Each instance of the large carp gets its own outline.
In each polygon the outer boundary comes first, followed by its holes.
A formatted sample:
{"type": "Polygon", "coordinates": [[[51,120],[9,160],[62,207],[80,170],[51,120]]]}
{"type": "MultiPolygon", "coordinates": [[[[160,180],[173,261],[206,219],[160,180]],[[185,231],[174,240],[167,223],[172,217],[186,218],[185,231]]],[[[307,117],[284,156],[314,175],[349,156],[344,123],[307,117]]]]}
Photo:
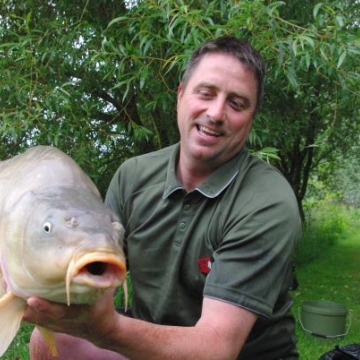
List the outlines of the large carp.
{"type": "MultiPolygon", "coordinates": [[[[126,278],[126,269],[122,243],[124,229],[113,212],[105,206],[95,185],[90,179],[70,157],[54,147],[38,146],[29,149],[24,153],[5,161],[0,162],[0,356],[4,353],[19,330],[26,305],[26,299],[34,295],[54,302],[82,304],[95,302],[106,289],[119,287],[126,278]]],[[[51,349],[54,355],[56,351],[51,345],[51,349]]],[[[44,329],[40,330],[49,335],[44,329]]]]}

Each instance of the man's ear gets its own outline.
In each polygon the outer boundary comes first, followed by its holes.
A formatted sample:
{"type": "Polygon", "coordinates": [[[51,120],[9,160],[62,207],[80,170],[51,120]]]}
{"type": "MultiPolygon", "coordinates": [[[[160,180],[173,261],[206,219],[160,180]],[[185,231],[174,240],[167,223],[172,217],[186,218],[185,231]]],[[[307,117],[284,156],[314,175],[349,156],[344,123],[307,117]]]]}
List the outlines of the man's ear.
{"type": "Polygon", "coordinates": [[[183,90],[183,88],[181,84],[179,84],[177,90],[177,105],[179,102],[179,98],[181,97],[183,90]]]}

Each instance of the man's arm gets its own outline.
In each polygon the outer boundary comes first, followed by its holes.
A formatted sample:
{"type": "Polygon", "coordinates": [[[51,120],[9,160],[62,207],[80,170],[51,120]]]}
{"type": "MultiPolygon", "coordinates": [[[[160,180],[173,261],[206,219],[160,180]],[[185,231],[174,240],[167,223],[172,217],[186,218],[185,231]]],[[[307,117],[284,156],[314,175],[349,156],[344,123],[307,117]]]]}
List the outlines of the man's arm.
{"type": "Polygon", "coordinates": [[[112,297],[106,296],[94,306],[67,306],[48,302],[37,298],[30,298],[24,318],[25,321],[36,323],[56,332],[61,332],[87,339],[99,347],[105,348],[119,353],[133,360],[149,360],[168,359],[177,360],[190,358],[208,360],[236,359],[247,337],[257,318],[255,314],[243,308],[216,299],[204,298],[201,318],[194,327],[165,326],[153,324],[140,320],[129,318],[119,314],[112,307],[112,297]]]}

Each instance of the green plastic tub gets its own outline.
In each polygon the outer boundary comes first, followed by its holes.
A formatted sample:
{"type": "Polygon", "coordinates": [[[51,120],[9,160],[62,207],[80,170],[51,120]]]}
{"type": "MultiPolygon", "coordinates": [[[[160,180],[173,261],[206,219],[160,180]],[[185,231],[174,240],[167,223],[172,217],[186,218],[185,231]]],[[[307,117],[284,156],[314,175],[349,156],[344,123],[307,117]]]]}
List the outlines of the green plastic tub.
{"type": "Polygon", "coordinates": [[[346,322],[348,311],[346,307],[335,302],[322,300],[320,301],[305,301],[301,304],[301,308],[299,310],[299,317],[300,323],[304,331],[316,336],[327,337],[332,338],[346,336],[351,324],[347,328],[346,322]]]}

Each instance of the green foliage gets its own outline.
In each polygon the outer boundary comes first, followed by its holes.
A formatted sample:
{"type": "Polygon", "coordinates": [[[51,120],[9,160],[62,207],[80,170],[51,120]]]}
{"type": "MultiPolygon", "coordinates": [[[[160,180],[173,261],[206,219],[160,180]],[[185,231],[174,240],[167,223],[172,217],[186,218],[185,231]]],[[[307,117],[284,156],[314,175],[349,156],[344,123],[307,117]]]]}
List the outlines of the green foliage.
{"type": "Polygon", "coordinates": [[[359,209],[360,207],[360,195],[359,191],[360,169],[358,161],[359,151],[355,146],[351,153],[341,157],[335,164],[327,164],[326,168],[320,168],[324,171],[318,175],[322,177],[322,178],[327,190],[338,194],[339,201],[340,201],[349,206],[359,209]]]}
{"type": "Polygon", "coordinates": [[[28,0],[22,3],[11,0],[0,0],[1,9],[0,25],[0,158],[4,159],[21,151],[26,147],[38,144],[51,144],[59,147],[74,157],[104,192],[115,169],[125,158],[172,144],[178,140],[176,120],[176,90],[182,73],[192,50],[207,39],[226,34],[233,34],[249,40],[262,53],[268,64],[268,81],[263,111],[255,122],[255,135],[249,139],[254,152],[276,162],[291,184],[301,205],[306,192],[309,175],[325,157],[331,161],[336,152],[343,152],[357,140],[359,93],[359,66],[360,40],[357,21],[358,5],[348,1],[319,3],[315,1],[215,0],[211,1],[149,0],[134,2],[106,0],[96,1],[56,1],[28,0]],[[261,141],[252,141],[259,136],[261,141]]]}
{"type": "Polygon", "coordinates": [[[357,144],[354,144],[346,153],[345,155],[335,157],[332,162],[324,161],[317,167],[316,171],[313,171],[310,177],[305,205],[307,206],[320,200],[330,199],[334,202],[345,205],[354,209],[360,209],[360,195],[358,190],[360,178],[360,168],[357,160],[359,156],[359,148],[357,144]]]}
{"type": "Polygon", "coordinates": [[[289,1],[287,5],[279,8],[275,33],[274,45],[269,46],[278,64],[272,62],[269,74],[269,83],[263,115],[258,120],[260,128],[269,128],[268,133],[264,132],[263,143],[279,149],[280,162],[279,166],[293,187],[300,204],[305,197],[310,173],[325,159],[331,163],[337,154],[346,150],[357,140],[359,125],[356,121],[359,103],[359,93],[356,89],[359,78],[357,57],[359,53],[359,39],[350,28],[355,21],[340,4],[327,4],[308,1],[304,2],[289,1]]]}
{"type": "Polygon", "coordinates": [[[321,201],[312,201],[310,200],[305,203],[306,215],[306,222],[303,228],[303,234],[300,240],[295,256],[295,261],[296,265],[302,267],[312,262],[327,256],[329,249],[340,241],[347,233],[347,231],[351,223],[349,216],[349,211],[344,207],[335,202],[330,199],[326,199],[321,201]]]}

